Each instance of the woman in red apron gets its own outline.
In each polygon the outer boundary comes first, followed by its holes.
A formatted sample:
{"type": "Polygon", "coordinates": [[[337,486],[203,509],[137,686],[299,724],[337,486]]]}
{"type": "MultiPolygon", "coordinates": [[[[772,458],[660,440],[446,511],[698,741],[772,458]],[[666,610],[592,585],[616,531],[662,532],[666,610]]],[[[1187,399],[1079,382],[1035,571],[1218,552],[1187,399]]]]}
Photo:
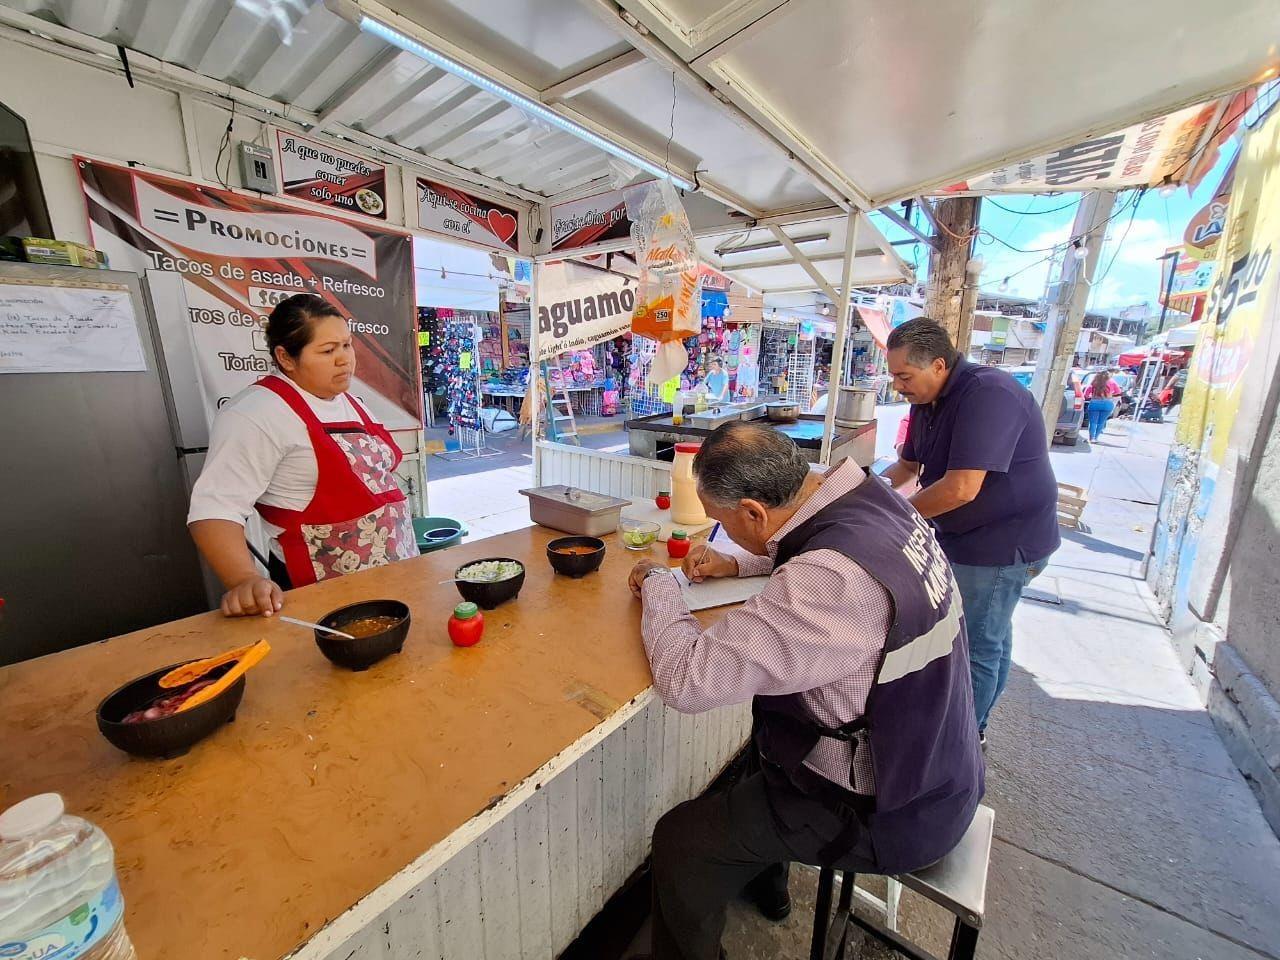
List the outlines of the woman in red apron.
{"type": "Polygon", "coordinates": [[[278,304],[267,322],[266,339],[279,372],[265,377],[233,399],[220,412],[214,424],[207,461],[193,491],[188,524],[199,549],[227,588],[221,604],[225,615],[271,615],[283,608],[282,586],[300,586],[418,555],[410,511],[393,473],[402,456],[388,431],[347,393],[356,366],[350,331],[344,318],[324,298],[300,293],[278,304]],[[255,509],[275,539],[269,576],[263,576],[250,553],[243,523],[255,509]]]}

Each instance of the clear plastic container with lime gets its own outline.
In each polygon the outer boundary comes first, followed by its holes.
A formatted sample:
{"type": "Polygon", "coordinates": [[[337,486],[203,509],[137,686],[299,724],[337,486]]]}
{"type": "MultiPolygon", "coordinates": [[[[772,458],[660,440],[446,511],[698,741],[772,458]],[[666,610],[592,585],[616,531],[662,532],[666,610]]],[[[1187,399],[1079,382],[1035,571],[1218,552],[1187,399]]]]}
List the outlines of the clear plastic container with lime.
{"type": "Polygon", "coordinates": [[[624,545],[627,549],[639,551],[648,549],[658,538],[661,527],[659,523],[625,517],[621,517],[619,523],[619,535],[624,545]]]}

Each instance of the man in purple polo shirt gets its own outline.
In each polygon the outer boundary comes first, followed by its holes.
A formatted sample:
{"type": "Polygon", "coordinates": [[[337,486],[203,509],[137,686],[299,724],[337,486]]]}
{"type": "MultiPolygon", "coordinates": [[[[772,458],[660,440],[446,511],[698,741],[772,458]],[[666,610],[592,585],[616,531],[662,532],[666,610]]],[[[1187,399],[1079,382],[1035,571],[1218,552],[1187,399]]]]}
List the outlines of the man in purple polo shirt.
{"type": "Polygon", "coordinates": [[[1030,392],[1004,371],[968,362],[957,352],[943,327],[923,316],[894,329],[888,339],[888,366],[896,388],[912,405],[908,435],[896,463],[883,474],[897,488],[917,477],[922,488],[909,499],[919,512],[934,523],[940,544],[950,561],[960,590],[969,638],[972,683],[978,725],[984,747],[986,722],[1007,681],[1011,661],[1013,612],[1022,590],[1061,543],[1057,523],[1057,485],[1050,462],[1042,415],[1030,392]]]}

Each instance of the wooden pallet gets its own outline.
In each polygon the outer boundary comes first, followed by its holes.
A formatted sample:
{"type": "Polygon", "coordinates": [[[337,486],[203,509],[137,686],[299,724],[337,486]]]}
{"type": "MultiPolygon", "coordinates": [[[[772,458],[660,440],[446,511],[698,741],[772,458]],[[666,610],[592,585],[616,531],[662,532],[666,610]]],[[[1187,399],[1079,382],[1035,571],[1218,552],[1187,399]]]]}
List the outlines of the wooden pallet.
{"type": "Polygon", "coordinates": [[[1087,491],[1080,486],[1058,482],[1058,495],[1057,514],[1059,526],[1078,528],[1082,526],[1082,516],[1087,503],[1087,491]]]}

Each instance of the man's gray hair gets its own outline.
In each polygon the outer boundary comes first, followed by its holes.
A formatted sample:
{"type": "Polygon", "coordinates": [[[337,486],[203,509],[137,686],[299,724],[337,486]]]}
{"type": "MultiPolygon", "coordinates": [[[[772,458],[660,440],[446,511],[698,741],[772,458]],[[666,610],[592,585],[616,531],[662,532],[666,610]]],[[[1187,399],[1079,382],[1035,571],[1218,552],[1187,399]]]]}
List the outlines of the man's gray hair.
{"type": "Polygon", "coordinates": [[[793,502],[801,491],[809,472],[809,463],[791,438],[766,425],[739,421],[722,425],[704,441],[692,464],[699,488],[704,497],[720,506],[735,507],[743,499],[757,500],[769,508],[783,507],[793,502]]]}
{"type": "Polygon", "coordinates": [[[936,359],[943,359],[948,371],[954,367],[960,355],[953,345],[947,331],[933,320],[926,317],[919,317],[905,323],[891,331],[886,344],[886,350],[907,349],[907,361],[914,367],[927,367],[936,359]]]}

